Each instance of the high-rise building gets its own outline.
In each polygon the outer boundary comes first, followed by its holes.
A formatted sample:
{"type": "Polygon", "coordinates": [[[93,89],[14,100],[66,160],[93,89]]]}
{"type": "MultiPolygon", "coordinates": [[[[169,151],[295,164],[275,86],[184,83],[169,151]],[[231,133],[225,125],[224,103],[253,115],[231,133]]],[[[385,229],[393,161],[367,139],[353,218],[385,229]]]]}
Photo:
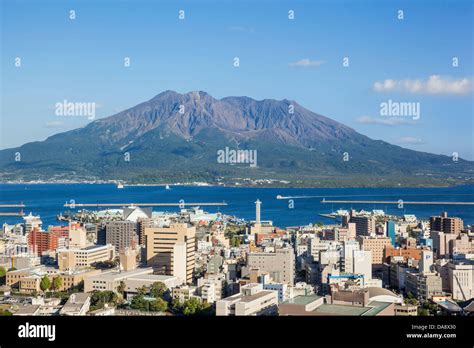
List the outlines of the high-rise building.
{"type": "Polygon", "coordinates": [[[276,282],[280,282],[294,285],[295,263],[295,257],[293,247],[287,247],[285,248],[276,249],[275,252],[257,252],[248,254],[247,263],[248,267],[253,268],[257,268],[263,272],[268,272],[273,280],[276,282]]]}
{"type": "Polygon", "coordinates": [[[350,241],[345,241],[343,244],[343,252],[341,266],[341,271],[345,273],[352,273],[354,269],[354,251],[358,251],[360,250],[360,246],[358,241],[352,240],[350,241]]]}
{"type": "Polygon", "coordinates": [[[86,247],[87,241],[87,233],[85,228],[80,226],[80,224],[71,224],[67,227],[69,227],[69,233],[68,246],[71,247],[78,248],[82,248],[86,247]]]}
{"type": "Polygon", "coordinates": [[[353,250],[353,270],[351,273],[364,276],[364,282],[367,282],[372,279],[372,252],[365,250],[353,250]]]}
{"type": "Polygon", "coordinates": [[[152,267],[157,271],[163,274],[176,276],[187,283],[191,283],[195,264],[195,253],[196,247],[195,238],[196,228],[184,223],[171,224],[169,227],[145,227],[146,249],[146,256],[147,264],[152,267]]]}
{"type": "Polygon", "coordinates": [[[148,227],[153,227],[154,223],[155,222],[151,219],[147,218],[142,218],[144,219],[139,219],[137,220],[137,224],[139,239],[139,244],[141,245],[145,245],[146,241],[145,234],[145,229],[148,227]]]}
{"type": "Polygon", "coordinates": [[[67,229],[58,231],[41,231],[38,227],[34,227],[28,234],[28,244],[31,249],[38,255],[42,255],[44,251],[52,250],[56,250],[59,245],[59,238],[67,239],[69,234],[67,229]]]}
{"type": "Polygon", "coordinates": [[[360,242],[361,250],[372,251],[372,265],[379,265],[383,264],[384,255],[384,251],[386,247],[391,245],[390,239],[386,237],[379,236],[375,237],[363,236],[358,236],[357,239],[360,242]]]}
{"type": "Polygon", "coordinates": [[[107,221],[105,230],[106,236],[106,244],[113,244],[117,253],[129,247],[134,247],[138,243],[137,224],[131,221],[107,221]]]}
{"type": "Polygon", "coordinates": [[[457,239],[458,235],[454,233],[448,233],[437,231],[431,231],[430,236],[433,242],[433,250],[436,254],[437,258],[444,258],[452,254],[452,248],[449,247],[453,245],[453,241],[457,239]]]}
{"type": "Polygon", "coordinates": [[[442,212],[440,216],[432,216],[430,219],[430,227],[431,231],[438,231],[443,232],[449,234],[458,234],[462,231],[463,227],[463,219],[456,217],[448,217],[447,212],[442,212]]]}
{"type": "Polygon", "coordinates": [[[370,236],[375,235],[375,220],[373,217],[361,216],[356,216],[352,215],[350,219],[350,223],[355,223],[356,227],[356,235],[359,236],[370,236]]]}
{"type": "Polygon", "coordinates": [[[390,240],[393,247],[394,245],[394,248],[397,244],[396,241],[395,226],[395,222],[390,220],[386,222],[386,235],[390,240]]]}

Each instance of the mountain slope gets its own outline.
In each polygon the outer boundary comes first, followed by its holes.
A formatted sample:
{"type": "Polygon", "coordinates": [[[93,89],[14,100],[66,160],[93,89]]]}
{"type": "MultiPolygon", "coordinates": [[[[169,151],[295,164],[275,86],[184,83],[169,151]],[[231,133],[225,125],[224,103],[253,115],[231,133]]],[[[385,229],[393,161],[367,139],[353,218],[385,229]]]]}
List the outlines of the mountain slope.
{"type": "Polygon", "coordinates": [[[247,97],[228,97],[219,100],[202,91],[183,94],[166,91],[145,102],[112,116],[92,122],[85,127],[54,135],[42,142],[29,143],[17,148],[0,151],[0,180],[63,179],[86,179],[123,180],[134,182],[220,181],[230,183],[246,178],[289,180],[293,186],[386,186],[400,183],[408,185],[443,185],[470,182],[474,169],[474,163],[460,159],[456,163],[449,157],[408,150],[382,141],[373,140],[340,123],[310,111],[293,101],[262,100],[257,101],[247,97]],[[219,163],[217,153],[227,148],[257,150],[257,168],[251,168],[248,163],[219,163]],[[16,152],[21,153],[21,161],[14,161],[16,152]]]}

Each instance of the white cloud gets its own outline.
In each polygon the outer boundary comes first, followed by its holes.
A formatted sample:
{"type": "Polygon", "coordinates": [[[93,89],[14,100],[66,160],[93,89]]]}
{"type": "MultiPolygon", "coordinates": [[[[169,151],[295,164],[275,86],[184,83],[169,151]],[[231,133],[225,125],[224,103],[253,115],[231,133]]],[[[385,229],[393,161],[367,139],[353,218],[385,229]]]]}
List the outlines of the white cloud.
{"type": "Polygon", "coordinates": [[[290,63],[289,65],[292,67],[303,67],[314,66],[318,66],[324,63],[324,61],[316,60],[312,60],[308,58],[305,58],[298,61],[290,63]]]}
{"type": "Polygon", "coordinates": [[[425,144],[425,143],[422,139],[414,137],[406,136],[408,137],[403,137],[398,140],[397,143],[400,144],[418,145],[425,144]]]}
{"type": "Polygon", "coordinates": [[[470,78],[464,78],[456,79],[448,77],[443,77],[439,75],[431,75],[427,80],[417,79],[406,79],[400,80],[388,79],[381,81],[376,81],[373,86],[374,90],[378,92],[394,91],[398,91],[411,93],[430,94],[447,94],[460,95],[469,93],[472,89],[472,82],[470,78]]]}
{"type": "Polygon", "coordinates": [[[356,120],[358,123],[365,124],[383,125],[388,126],[409,125],[414,124],[413,120],[404,119],[397,117],[392,117],[376,118],[369,116],[361,116],[356,120]]]}

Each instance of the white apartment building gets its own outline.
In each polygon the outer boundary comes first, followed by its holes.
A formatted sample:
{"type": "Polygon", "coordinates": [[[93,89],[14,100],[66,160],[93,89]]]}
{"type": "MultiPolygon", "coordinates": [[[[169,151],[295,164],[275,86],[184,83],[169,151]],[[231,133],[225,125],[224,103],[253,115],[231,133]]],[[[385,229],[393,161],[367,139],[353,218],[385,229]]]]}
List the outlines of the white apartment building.
{"type": "Polygon", "coordinates": [[[447,264],[448,272],[448,279],[450,291],[452,294],[452,298],[456,300],[462,300],[466,301],[474,297],[474,263],[470,262],[465,262],[451,263],[451,262],[447,264]]]}
{"type": "Polygon", "coordinates": [[[263,284],[248,284],[241,287],[241,293],[223,299],[216,302],[216,316],[248,316],[271,315],[277,314],[278,306],[278,295],[276,291],[268,290],[263,290],[263,284]]]}

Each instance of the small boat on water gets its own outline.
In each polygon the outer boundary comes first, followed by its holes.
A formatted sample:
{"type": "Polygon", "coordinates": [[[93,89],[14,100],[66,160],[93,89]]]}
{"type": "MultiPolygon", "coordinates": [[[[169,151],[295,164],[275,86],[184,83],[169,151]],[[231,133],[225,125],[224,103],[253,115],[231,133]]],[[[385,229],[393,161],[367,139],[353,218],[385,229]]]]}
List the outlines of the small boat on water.
{"type": "Polygon", "coordinates": [[[124,187],[125,186],[121,183],[120,182],[117,186],[118,189],[123,189],[124,187]]]}
{"type": "Polygon", "coordinates": [[[166,190],[170,190],[170,186],[168,185],[166,185],[165,188],[166,190]]]}

